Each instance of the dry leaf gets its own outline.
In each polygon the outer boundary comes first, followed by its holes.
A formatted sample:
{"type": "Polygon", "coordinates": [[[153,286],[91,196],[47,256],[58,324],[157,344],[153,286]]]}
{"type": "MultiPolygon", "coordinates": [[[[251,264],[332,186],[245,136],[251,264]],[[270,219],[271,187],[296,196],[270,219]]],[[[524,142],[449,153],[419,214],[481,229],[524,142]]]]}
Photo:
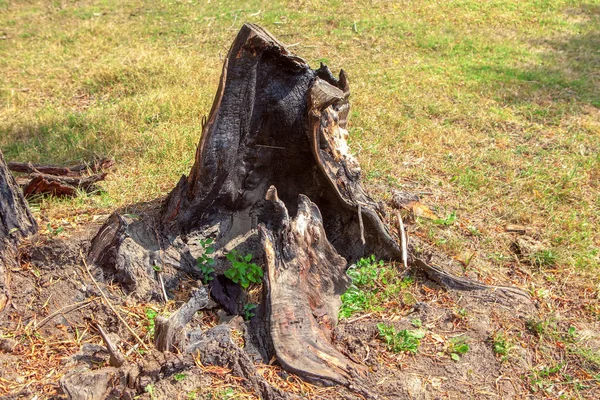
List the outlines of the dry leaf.
{"type": "Polygon", "coordinates": [[[420,202],[411,202],[410,204],[409,202],[409,207],[415,217],[419,217],[434,220],[438,219],[438,217],[429,207],[424,204],[420,202]]]}

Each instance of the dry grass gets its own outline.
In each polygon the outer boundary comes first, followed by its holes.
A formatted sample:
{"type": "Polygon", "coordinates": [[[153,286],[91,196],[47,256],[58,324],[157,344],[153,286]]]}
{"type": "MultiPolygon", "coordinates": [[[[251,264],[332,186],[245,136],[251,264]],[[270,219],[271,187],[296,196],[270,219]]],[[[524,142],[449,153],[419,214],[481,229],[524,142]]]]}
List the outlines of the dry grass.
{"type": "MultiPolygon", "coordinates": [[[[242,22],[255,22],[267,28],[314,66],[325,61],[334,71],[342,67],[349,73],[353,93],[350,138],[369,184],[425,193],[422,198],[442,220],[454,212],[458,220],[447,225],[421,219],[412,228],[414,233],[465,263],[465,272],[490,283],[512,282],[531,291],[549,319],[559,319],[563,324],[597,329],[600,249],[600,57],[600,4],[597,0],[497,1],[332,1],[297,0],[293,2],[239,1],[0,1],[0,147],[8,160],[63,163],[99,155],[116,157],[117,165],[99,195],[82,195],[75,200],[39,199],[32,205],[44,227],[68,226],[121,207],[165,195],[191,166],[203,116],[209,111],[226,50],[242,22]],[[533,230],[534,251],[515,250],[516,235],[503,229],[508,224],[521,224],[533,230]]],[[[569,354],[598,363],[599,356],[576,341],[569,354]]],[[[389,198],[389,190],[379,190],[378,196],[389,198]]],[[[534,379],[547,379],[532,371],[534,379]]]]}

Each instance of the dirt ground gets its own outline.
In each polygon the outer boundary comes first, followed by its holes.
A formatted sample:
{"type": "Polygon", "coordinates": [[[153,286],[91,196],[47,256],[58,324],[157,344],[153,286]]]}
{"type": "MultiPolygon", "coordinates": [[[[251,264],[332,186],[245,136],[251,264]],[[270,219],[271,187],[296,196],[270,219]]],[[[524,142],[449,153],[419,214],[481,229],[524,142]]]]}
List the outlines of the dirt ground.
{"type": "MultiPolygon", "coordinates": [[[[22,246],[20,266],[10,271],[11,300],[0,316],[0,395],[4,398],[68,398],[74,383],[88,385],[93,393],[123,381],[131,388],[111,393],[108,397],[162,399],[173,398],[258,398],[267,396],[257,388],[272,387],[272,398],[357,399],[373,396],[384,399],[472,399],[560,398],[562,393],[535,389],[536,382],[532,370],[547,345],[532,321],[540,321],[540,303],[500,301],[493,293],[445,290],[418,273],[403,314],[369,313],[342,320],[334,332],[334,342],[340,351],[355,362],[366,366],[370,372],[350,387],[320,387],[305,382],[280,368],[274,359],[269,365],[258,363],[248,368],[232,358],[213,365],[203,363],[201,355],[163,354],[153,349],[149,309],[160,311],[176,309],[187,298],[190,288],[198,284],[192,278],[182,283],[175,300],[166,305],[141,303],[125,295],[118,286],[99,282],[110,303],[144,343],[139,343],[102,297],[87,271],[82,256],[88,250],[90,241],[106,217],[102,217],[70,230],[68,235],[40,234],[22,246]],[[416,354],[391,352],[379,336],[377,324],[383,322],[394,325],[398,329],[411,329],[418,319],[426,333],[416,354]],[[127,359],[126,365],[118,369],[109,366],[109,356],[98,333],[98,324],[106,331],[127,359]],[[454,337],[465,337],[471,350],[454,360],[447,349],[454,337]],[[501,357],[495,348],[498,336],[519,338],[510,349],[510,357],[501,357]]],[[[245,333],[249,327],[241,318],[231,318],[215,306],[198,314],[194,321],[205,331],[223,325],[228,327],[228,351],[243,353],[245,333]]],[[[566,351],[562,353],[552,350],[550,354],[582,382],[591,369],[581,367],[582,359],[566,351]]],[[[584,325],[582,320],[578,332],[587,332],[588,347],[596,348],[600,345],[595,324],[584,325]]],[[[600,394],[596,382],[591,382],[580,397],[597,398],[600,394]]],[[[552,371],[541,371],[539,379],[551,379],[552,371]]]]}

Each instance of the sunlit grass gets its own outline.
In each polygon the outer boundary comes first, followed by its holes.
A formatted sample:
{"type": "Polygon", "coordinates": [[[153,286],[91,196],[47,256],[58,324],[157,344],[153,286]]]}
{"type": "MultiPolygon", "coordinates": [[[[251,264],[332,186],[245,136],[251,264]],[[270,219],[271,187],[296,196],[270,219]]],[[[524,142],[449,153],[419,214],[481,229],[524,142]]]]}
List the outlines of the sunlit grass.
{"type": "MultiPolygon", "coordinates": [[[[111,209],[164,195],[190,167],[200,133],[202,116],[208,113],[228,46],[244,21],[263,25],[315,67],[323,60],[334,70],[343,67],[350,75],[352,94],[351,143],[358,155],[368,184],[383,183],[391,187],[430,193],[424,201],[459,215],[459,223],[449,227],[433,227],[432,235],[446,238],[448,252],[470,248],[488,254],[507,248],[512,236],[497,231],[508,222],[532,226],[548,243],[559,265],[591,271],[598,265],[600,186],[600,98],[597,72],[600,68],[598,27],[600,7],[597,2],[556,1],[346,2],[294,2],[112,1],[0,1],[0,145],[7,159],[57,163],[88,159],[96,155],[116,157],[117,166],[103,186],[111,209]],[[492,241],[473,241],[461,226],[474,225],[492,241]]],[[[506,265],[486,256],[476,257],[470,267],[486,274],[506,265]]]]}

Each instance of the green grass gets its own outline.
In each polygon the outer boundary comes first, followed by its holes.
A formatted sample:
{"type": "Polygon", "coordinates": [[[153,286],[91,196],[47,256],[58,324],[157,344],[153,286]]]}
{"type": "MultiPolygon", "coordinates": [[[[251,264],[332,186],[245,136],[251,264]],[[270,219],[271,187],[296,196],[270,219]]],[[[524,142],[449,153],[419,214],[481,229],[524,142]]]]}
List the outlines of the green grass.
{"type": "Polygon", "coordinates": [[[395,265],[387,264],[371,255],[358,261],[348,269],[347,273],[351,280],[351,285],[341,297],[342,303],[339,313],[339,318],[348,318],[353,315],[368,312],[377,313],[388,312],[393,313],[413,304],[413,297],[408,289],[413,286],[414,280],[411,276],[402,276],[395,265]]]}
{"type": "Polygon", "coordinates": [[[420,330],[397,330],[392,326],[381,323],[377,325],[379,332],[379,336],[387,345],[390,350],[396,353],[403,352],[417,353],[420,344],[420,340],[425,336],[425,332],[420,330]]]}
{"type": "MultiPolygon", "coordinates": [[[[334,71],[342,67],[350,74],[352,91],[351,139],[369,182],[414,187],[443,196],[444,206],[482,226],[484,235],[500,224],[518,223],[536,226],[552,243],[558,265],[593,271],[598,265],[598,178],[600,143],[598,110],[600,99],[597,71],[600,67],[598,2],[560,1],[469,1],[392,3],[388,2],[304,2],[227,1],[206,3],[194,1],[153,2],[108,0],[71,3],[62,1],[4,2],[0,9],[2,32],[0,69],[0,145],[7,159],[62,163],[102,155],[115,156],[119,166],[104,186],[113,208],[163,196],[191,166],[203,116],[207,114],[215,92],[224,54],[242,22],[259,22],[314,65],[326,59],[334,71]]],[[[480,256],[472,267],[485,273],[498,267],[480,256]]],[[[454,243],[469,242],[460,229],[453,229],[454,243]]],[[[92,196],[83,207],[105,207],[92,196]]]]}

